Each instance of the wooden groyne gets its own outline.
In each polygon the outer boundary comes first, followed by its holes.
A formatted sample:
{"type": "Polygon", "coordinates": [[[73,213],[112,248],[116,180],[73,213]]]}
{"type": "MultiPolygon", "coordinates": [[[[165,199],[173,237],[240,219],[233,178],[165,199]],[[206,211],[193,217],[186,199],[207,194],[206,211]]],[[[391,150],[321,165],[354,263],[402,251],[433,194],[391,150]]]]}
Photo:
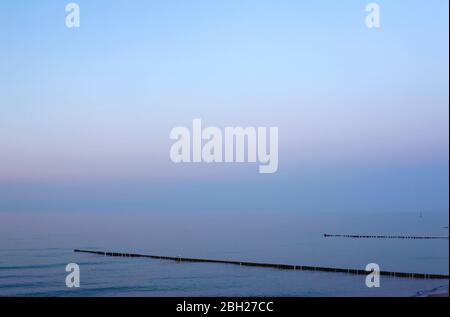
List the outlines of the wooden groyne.
{"type": "Polygon", "coordinates": [[[324,237],[333,237],[348,238],[352,238],[373,239],[432,239],[430,240],[443,239],[448,240],[449,238],[450,237],[438,236],[411,236],[389,235],[366,235],[346,234],[324,234],[324,237]]]}
{"type": "MultiPolygon", "coordinates": [[[[351,269],[326,267],[295,265],[260,263],[222,260],[204,259],[195,258],[175,257],[152,255],[129,253],[83,250],[75,249],[74,252],[78,252],[87,253],[105,256],[122,257],[134,257],[147,258],[180,262],[212,263],[229,264],[242,266],[270,268],[288,270],[312,271],[323,272],[343,273],[357,275],[367,275],[369,272],[362,269],[351,269]]],[[[449,279],[449,275],[420,273],[398,272],[381,271],[380,276],[386,276],[402,278],[421,279],[449,279]]]]}

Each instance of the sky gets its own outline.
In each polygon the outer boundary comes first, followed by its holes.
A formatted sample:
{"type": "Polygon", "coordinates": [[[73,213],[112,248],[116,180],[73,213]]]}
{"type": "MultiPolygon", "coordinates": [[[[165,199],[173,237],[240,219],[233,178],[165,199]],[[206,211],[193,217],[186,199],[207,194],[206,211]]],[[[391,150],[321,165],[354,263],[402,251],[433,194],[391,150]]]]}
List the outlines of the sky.
{"type": "Polygon", "coordinates": [[[0,5],[0,212],[79,211],[201,211],[342,212],[448,212],[449,94],[448,1],[378,1],[381,8],[381,28],[369,29],[365,24],[367,1],[228,0],[108,1],[99,0],[79,1],[82,27],[72,30],[65,26],[65,6],[69,1],[53,0],[31,1],[2,1],[0,5]],[[258,164],[173,164],[169,157],[171,129],[177,126],[191,127],[194,118],[201,118],[204,126],[275,126],[279,128],[279,167],[277,173],[264,175],[258,174],[258,164]]]}

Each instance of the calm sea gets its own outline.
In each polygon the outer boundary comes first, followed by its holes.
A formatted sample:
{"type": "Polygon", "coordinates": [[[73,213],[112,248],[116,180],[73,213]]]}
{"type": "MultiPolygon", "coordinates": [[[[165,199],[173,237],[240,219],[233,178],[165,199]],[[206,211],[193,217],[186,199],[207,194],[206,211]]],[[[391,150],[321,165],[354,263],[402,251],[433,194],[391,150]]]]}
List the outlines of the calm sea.
{"type": "Polygon", "coordinates": [[[22,213],[18,214],[0,213],[0,296],[413,296],[448,289],[448,280],[419,280],[382,277],[380,288],[366,288],[364,276],[330,273],[291,271],[217,264],[183,263],[137,258],[117,258],[72,252],[75,248],[161,255],[322,266],[364,269],[367,263],[378,263],[382,270],[449,274],[449,240],[409,240],[324,238],[323,233],[348,234],[376,234],[448,236],[448,215],[410,213],[312,214],[272,213],[170,213],[92,213],[80,214],[58,213],[22,213]],[[73,262],[81,267],[81,288],[67,288],[65,284],[65,266],[73,262]]]}

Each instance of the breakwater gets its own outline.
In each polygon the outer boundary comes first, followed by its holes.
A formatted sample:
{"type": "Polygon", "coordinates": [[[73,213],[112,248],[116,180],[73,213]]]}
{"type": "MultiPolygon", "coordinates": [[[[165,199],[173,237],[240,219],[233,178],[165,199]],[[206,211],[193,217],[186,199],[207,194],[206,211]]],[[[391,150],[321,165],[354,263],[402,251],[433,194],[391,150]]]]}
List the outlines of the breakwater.
{"type": "MultiPolygon", "coordinates": [[[[103,256],[122,257],[134,257],[147,258],[180,262],[210,263],[227,264],[252,267],[258,267],[279,269],[288,270],[311,271],[337,273],[343,273],[357,275],[366,275],[371,272],[362,269],[342,268],[297,265],[262,263],[241,261],[221,260],[207,259],[195,258],[177,257],[150,255],[131,253],[85,250],[75,249],[74,252],[94,254],[103,256]]],[[[400,272],[380,271],[380,276],[386,276],[402,278],[423,279],[449,279],[449,275],[439,274],[418,273],[400,272]]]]}
{"type": "Polygon", "coordinates": [[[348,238],[352,238],[371,239],[429,239],[434,240],[439,239],[448,240],[449,238],[450,237],[438,236],[412,236],[390,235],[367,235],[345,234],[324,234],[325,239],[326,238],[331,237],[348,238]]]}

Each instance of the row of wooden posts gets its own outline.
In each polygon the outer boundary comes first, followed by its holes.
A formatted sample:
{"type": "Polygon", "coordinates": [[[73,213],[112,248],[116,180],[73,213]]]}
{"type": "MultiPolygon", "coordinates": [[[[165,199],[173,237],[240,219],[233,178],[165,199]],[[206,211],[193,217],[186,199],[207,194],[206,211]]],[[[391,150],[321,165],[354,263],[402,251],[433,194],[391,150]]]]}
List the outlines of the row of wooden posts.
{"type": "MultiPolygon", "coordinates": [[[[167,260],[179,262],[213,263],[228,264],[252,267],[259,267],[289,270],[310,271],[325,272],[344,273],[358,275],[366,275],[370,272],[362,269],[340,268],[314,266],[294,265],[281,264],[261,263],[240,261],[220,260],[195,258],[177,257],[150,255],[131,253],[113,252],[75,249],[74,251],[77,252],[87,253],[105,256],[122,257],[135,257],[148,258],[162,260],[167,260]]],[[[418,273],[400,272],[380,271],[380,276],[386,276],[402,278],[425,279],[449,279],[449,275],[439,274],[418,273]]]]}
{"type": "Polygon", "coordinates": [[[450,237],[438,236],[410,236],[388,235],[365,235],[345,234],[324,234],[324,237],[333,237],[354,238],[359,238],[380,239],[439,239],[448,240],[449,238],[450,237]]]}

